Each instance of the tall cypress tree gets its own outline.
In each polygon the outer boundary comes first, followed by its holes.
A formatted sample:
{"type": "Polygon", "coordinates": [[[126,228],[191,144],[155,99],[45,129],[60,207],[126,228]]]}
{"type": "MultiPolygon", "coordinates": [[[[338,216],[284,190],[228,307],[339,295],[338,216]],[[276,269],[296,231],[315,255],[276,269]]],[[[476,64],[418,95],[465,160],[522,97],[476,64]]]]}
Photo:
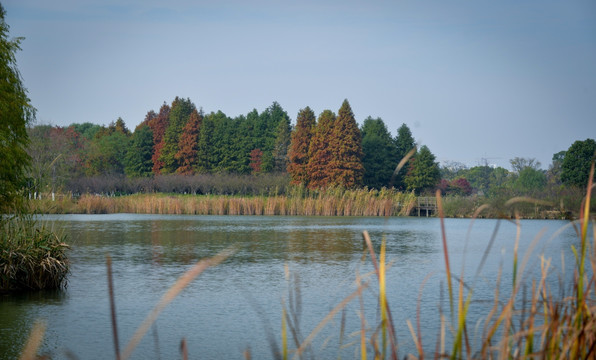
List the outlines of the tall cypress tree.
{"type": "Polygon", "coordinates": [[[307,106],[307,107],[299,111],[295,128],[291,135],[291,140],[289,152],[289,162],[287,170],[290,173],[293,184],[301,184],[308,185],[309,181],[309,173],[308,169],[309,157],[309,148],[315,127],[316,123],[315,113],[307,106]]]}
{"type": "Polygon", "coordinates": [[[312,139],[310,143],[308,157],[308,164],[307,168],[310,175],[309,178],[308,187],[314,189],[319,188],[323,188],[330,185],[332,172],[330,172],[330,168],[334,155],[329,144],[334,135],[333,129],[335,124],[336,118],[334,113],[329,110],[324,110],[320,115],[317,123],[314,129],[312,139]]]}
{"type": "Polygon", "coordinates": [[[191,114],[196,108],[194,104],[188,99],[184,99],[177,97],[172,103],[169,118],[169,124],[165,132],[163,140],[164,142],[160,158],[164,164],[162,170],[163,173],[172,173],[176,171],[179,165],[175,155],[179,152],[179,140],[185,126],[191,114]]]}
{"type": "Polygon", "coordinates": [[[153,142],[153,134],[149,126],[144,121],[135,129],[130,142],[130,147],[126,155],[125,170],[126,175],[130,177],[146,177],[151,175],[153,166],[152,157],[154,143],[153,142]]]}
{"type": "Polygon", "coordinates": [[[224,114],[221,110],[216,113],[211,113],[209,116],[214,125],[212,136],[212,142],[213,146],[211,152],[212,166],[212,171],[221,172],[232,172],[236,169],[232,168],[235,156],[232,145],[235,139],[232,136],[233,131],[232,126],[233,123],[231,119],[224,114]]]}
{"type": "Polygon", "coordinates": [[[214,134],[215,125],[211,114],[205,116],[199,130],[199,135],[197,147],[197,152],[196,171],[200,173],[209,173],[216,166],[213,155],[214,151],[213,132],[214,134]]]}
{"type": "Polygon", "coordinates": [[[192,174],[194,171],[194,167],[196,164],[198,143],[198,139],[200,128],[203,118],[202,114],[195,109],[192,112],[186,124],[180,137],[179,146],[179,150],[176,154],[176,160],[178,161],[179,165],[177,172],[181,174],[192,174]]]}
{"type": "Polygon", "coordinates": [[[273,158],[274,162],[274,171],[279,172],[285,172],[288,164],[288,151],[291,139],[291,126],[289,117],[285,117],[279,120],[276,132],[276,136],[272,153],[273,158]]]}
{"type": "Polygon", "coordinates": [[[365,170],[363,180],[365,186],[379,189],[383,187],[389,187],[392,175],[399,161],[396,157],[396,151],[395,144],[383,120],[379,118],[375,119],[369,117],[363,122],[362,133],[363,165],[365,170]]]}
{"type": "Polygon", "coordinates": [[[418,194],[424,192],[424,190],[431,190],[436,187],[440,179],[440,175],[439,164],[435,161],[435,157],[426,145],[422,146],[414,157],[409,165],[407,173],[404,180],[408,191],[414,191],[418,194]]]}
{"type": "MultiPolygon", "coordinates": [[[[161,153],[164,146],[164,135],[167,128],[169,124],[169,120],[170,106],[164,102],[160,109],[159,114],[156,116],[149,119],[148,124],[153,132],[153,136],[154,146],[152,158],[153,166],[152,170],[154,174],[160,174],[164,164],[161,158],[161,153]]],[[[151,116],[152,110],[147,116],[151,116]]]]}
{"type": "Polygon", "coordinates": [[[364,170],[362,163],[362,151],[361,134],[348,101],[345,99],[340,108],[333,128],[332,135],[329,141],[333,157],[330,163],[331,181],[332,184],[350,188],[356,187],[362,185],[364,170]]]}

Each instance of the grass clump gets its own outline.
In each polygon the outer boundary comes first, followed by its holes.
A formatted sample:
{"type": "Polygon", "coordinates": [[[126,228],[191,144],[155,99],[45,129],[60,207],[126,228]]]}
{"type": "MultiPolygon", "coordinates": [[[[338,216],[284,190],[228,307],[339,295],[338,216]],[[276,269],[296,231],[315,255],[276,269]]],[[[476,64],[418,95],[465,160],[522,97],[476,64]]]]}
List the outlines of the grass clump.
{"type": "Polygon", "coordinates": [[[69,271],[69,266],[66,254],[68,248],[64,236],[60,236],[41,225],[30,215],[20,214],[0,217],[0,292],[8,292],[26,290],[58,289],[66,286],[66,277],[69,271]]]}

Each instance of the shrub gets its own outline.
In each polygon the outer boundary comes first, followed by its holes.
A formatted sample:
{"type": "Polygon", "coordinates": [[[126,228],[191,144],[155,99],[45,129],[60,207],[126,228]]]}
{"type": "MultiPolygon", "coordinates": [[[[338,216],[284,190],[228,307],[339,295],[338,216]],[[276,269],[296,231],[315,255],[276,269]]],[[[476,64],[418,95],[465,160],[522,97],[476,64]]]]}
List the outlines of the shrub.
{"type": "Polygon", "coordinates": [[[63,236],[59,236],[42,225],[40,226],[32,215],[12,215],[14,216],[0,218],[0,291],[55,289],[66,287],[66,277],[69,271],[69,266],[66,254],[68,247],[63,236]]]}

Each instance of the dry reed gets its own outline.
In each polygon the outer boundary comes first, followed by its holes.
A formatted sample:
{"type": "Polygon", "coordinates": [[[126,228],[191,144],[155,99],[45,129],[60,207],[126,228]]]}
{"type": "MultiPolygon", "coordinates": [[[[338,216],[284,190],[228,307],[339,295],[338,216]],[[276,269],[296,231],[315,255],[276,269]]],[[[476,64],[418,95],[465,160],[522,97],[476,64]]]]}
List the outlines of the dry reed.
{"type": "Polygon", "coordinates": [[[416,204],[416,197],[411,193],[402,193],[395,190],[381,189],[383,190],[365,189],[346,190],[339,188],[332,188],[327,190],[311,191],[301,193],[295,192],[288,195],[264,196],[185,195],[143,194],[110,197],[101,195],[83,195],[68,207],[64,206],[52,209],[54,213],[60,212],[60,208],[64,209],[71,213],[96,214],[117,213],[162,214],[211,215],[263,215],[302,216],[408,216],[416,204]]]}

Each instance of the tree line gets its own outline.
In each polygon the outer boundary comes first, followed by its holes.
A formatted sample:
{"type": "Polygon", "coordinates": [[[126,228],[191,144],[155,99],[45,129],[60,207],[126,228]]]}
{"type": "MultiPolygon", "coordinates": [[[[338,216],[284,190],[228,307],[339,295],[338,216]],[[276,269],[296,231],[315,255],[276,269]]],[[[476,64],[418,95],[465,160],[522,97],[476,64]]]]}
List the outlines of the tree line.
{"type": "Polygon", "coordinates": [[[379,189],[385,187],[418,193],[431,193],[438,188],[446,195],[495,194],[532,194],[563,186],[585,186],[590,162],[596,149],[594,140],[577,141],[567,150],[554,155],[552,165],[545,172],[533,158],[516,158],[510,160],[513,171],[485,164],[469,168],[459,163],[451,162],[440,165],[428,147],[416,143],[409,127],[403,123],[393,136],[382,119],[368,116],[359,127],[348,101],[344,101],[338,111],[324,110],[317,116],[309,106],[299,110],[294,127],[287,112],[276,102],[260,113],[255,109],[247,114],[232,118],[219,111],[206,114],[189,99],[176,97],[171,104],[163,103],[157,112],[150,110],[132,133],[121,118],[106,126],[88,123],[76,123],[66,127],[38,125],[27,128],[30,141],[28,152],[33,161],[29,169],[28,186],[35,191],[81,188],[82,178],[154,178],[159,176],[225,174],[242,175],[287,174],[291,183],[313,189],[332,187],[354,188],[365,187],[379,189]],[[397,165],[404,157],[408,159],[398,171],[397,165]]]}

